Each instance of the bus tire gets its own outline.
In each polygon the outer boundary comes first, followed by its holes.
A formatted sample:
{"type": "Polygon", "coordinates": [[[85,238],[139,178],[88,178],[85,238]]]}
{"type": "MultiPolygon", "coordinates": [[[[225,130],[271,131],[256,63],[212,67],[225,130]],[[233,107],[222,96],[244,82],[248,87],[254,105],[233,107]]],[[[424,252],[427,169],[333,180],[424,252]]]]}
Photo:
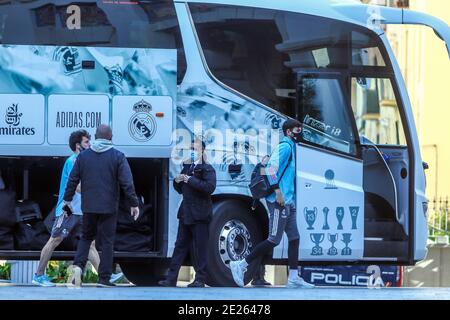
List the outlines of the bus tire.
{"type": "Polygon", "coordinates": [[[121,269],[128,281],[132,283],[137,286],[156,286],[160,280],[164,279],[168,269],[168,263],[171,261],[167,259],[166,260],[148,261],[128,261],[119,263],[121,269]]]}
{"type": "MultiPolygon", "coordinates": [[[[256,245],[262,241],[262,231],[255,216],[251,211],[250,207],[244,203],[237,200],[225,200],[215,204],[213,217],[209,229],[208,254],[208,262],[207,266],[208,274],[207,284],[210,286],[229,287],[233,287],[237,286],[233,279],[229,266],[229,261],[243,259],[256,245]]],[[[259,258],[250,264],[246,273],[244,281],[247,284],[258,269],[260,262],[259,258]]]]}

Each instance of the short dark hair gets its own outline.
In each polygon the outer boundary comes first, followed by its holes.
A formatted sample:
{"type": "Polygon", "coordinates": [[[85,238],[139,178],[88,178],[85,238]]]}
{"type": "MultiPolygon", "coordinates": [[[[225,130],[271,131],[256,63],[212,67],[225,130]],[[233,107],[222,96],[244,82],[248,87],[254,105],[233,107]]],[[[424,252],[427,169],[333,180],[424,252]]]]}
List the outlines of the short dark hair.
{"type": "Polygon", "coordinates": [[[102,139],[111,140],[112,138],[112,130],[110,126],[105,124],[101,124],[97,127],[95,137],[97,139],[102,139]]]}
{"type": "Polygon", "coordinates": [[[283,134],[285,135],[287,134],[287,130],[289,129],[291,130],[296,127],[300,127],[301,129],[302,125],[301,122],[297,120],[293,119],[288,119],[283,123],[282,128],[283,134]]]}
{"type": "Polygon", "coordinates": [[[86,137],[87,139],[91,139],[91,137],[89,133],[85,130],[83,129],[82,129],[72,132],[69,138],[69,146],[71,150],[75,152],[76,150],[76,144],[81,144],[83,137],[86,137]]]}

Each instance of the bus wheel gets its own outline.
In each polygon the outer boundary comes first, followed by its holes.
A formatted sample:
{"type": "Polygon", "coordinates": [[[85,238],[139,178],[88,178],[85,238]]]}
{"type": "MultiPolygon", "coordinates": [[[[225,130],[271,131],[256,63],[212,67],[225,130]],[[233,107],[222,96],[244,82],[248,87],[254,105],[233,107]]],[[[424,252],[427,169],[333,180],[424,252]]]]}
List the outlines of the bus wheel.
{"type": "Polygon", "coordinates": [[[120,262],[120,267],[126,278],[136,286],[156,286],[159,280],[164,279],[168,269],[169,260],[147,261],[120,262]]]}
{"type": "MultiPolygon", "coordinates": [[[[255,217],[250,210],[251,209],[239,201],[231,200],[218,202],[214,206],[214,214],[209,228],[210,232],[208,244],[208,285],[213,286],[236,286],[231,274],[229,266],[230,261],[236,260],[240,260],[246,257],[257,244],[262,241],[262,233],[255,217]]],[[[260,261],[255,261],[249,265],[245,278],[245,283],[249,282],[259,266],[260,261]]]]}

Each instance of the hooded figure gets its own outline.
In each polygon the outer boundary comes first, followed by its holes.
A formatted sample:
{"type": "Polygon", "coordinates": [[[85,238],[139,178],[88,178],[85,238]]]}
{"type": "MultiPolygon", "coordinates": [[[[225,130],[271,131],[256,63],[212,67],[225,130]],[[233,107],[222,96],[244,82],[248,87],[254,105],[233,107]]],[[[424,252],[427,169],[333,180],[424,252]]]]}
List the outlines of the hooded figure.
{"type": "Polygon", "coordinates": [[[95,139],[90,148],[80,153],[71,172],[64,196],[64,200],[68,206],[73,198],[77,185],[81,180],[83,221],[82,230],[82,237],[78,245],[74,266],[71,270],[76,286],[81,285],[81,277],[82,271],[86,265],[90,243],[96,238],[99,233],[101,246],[101,260],[99,268],[99,285],[104,286],[112,286],[109,281],[112,272],[113,258],[113,249],[120,193],[120,188],[131,205],[130,213],[136,220],[139,214],[138,199],[135,192],[131,170],[124,154],[113,147],[112,140],[112,129],[106,125],[101,125],[97,128],[95,139]]]}

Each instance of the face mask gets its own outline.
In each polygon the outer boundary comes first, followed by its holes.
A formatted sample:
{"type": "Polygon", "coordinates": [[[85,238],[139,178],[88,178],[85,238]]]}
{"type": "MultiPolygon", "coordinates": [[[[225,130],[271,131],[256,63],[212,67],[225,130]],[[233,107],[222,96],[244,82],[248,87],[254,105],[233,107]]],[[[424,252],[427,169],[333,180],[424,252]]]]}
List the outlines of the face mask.
{"type": "Polygon", "coordinates": [[[300,131],[298,132],[292,132],[291,139],[292,137],[292,139],[295,143],[299,143],[301,141],[302,137],[302,132],[300,131]]]}
{"type": "Polygon", "coordinates": [[[192,163],[193,162],[197,160],[199,156],[198,152],[195,150],[191,150],[190,155],[192,163]]]}
{"type": "Polygon", "coordinates": [[[79,151],[81,152],[87,149],[85,148],[80,144],[78,145],[79,147],[79,151]]]}

